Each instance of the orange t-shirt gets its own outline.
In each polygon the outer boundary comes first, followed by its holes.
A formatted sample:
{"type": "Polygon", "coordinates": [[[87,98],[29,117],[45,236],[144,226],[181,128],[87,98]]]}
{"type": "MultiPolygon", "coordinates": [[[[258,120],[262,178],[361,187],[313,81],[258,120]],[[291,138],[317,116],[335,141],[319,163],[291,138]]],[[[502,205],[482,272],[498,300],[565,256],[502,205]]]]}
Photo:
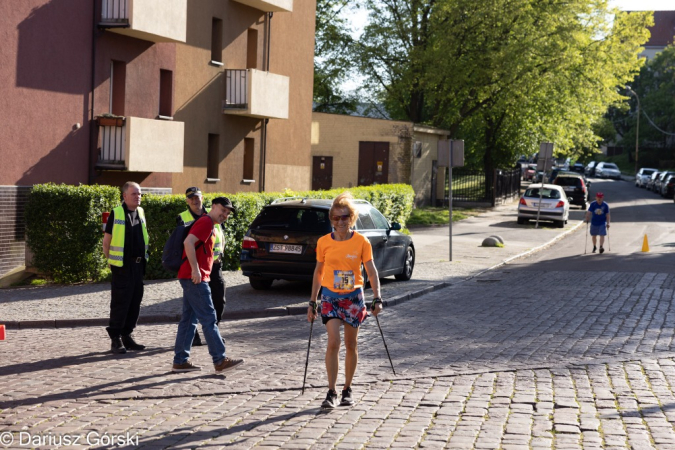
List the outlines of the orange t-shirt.
{"type": "Polygon", "coordinates": [[[337,241],[332,238],[331,233],[318,239],[316,252],[318,262],[324,263],[324,271],[322,275],[322,286],[339,293],[344,293],[352,291],[363,286],[363,278],[361,272],[361,264],[373,260],[372,248],[368,238],[354,231],[352,237],[345,241],[337,241]]]}

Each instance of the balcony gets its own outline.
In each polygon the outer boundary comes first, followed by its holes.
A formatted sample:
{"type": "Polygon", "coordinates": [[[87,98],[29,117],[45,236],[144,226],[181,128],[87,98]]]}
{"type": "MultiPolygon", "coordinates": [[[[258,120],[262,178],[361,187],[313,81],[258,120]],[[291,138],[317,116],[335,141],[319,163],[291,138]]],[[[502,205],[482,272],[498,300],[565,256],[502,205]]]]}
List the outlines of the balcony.
{"type": "Polygon", "coordinates": [[[240,115],[257,118],[265,118],[288,119],[289,105],[289,78],[284,76],[254,69],[244,69],[240,70],[225,70],[226,81],[226,97],[223,103],[223,112],[227,114],[240,115]]]}
{"type": "Polygon", "coordinates": [[[152,42],[185,42],[187,25],[187,0],[102,0],[101,21],[98,28],[106,28],[113,32],[152,42]]]}
{"type": "Polygon", "coordinates": [[[235,1],[260,10],[267,12],[293,12],[293,0],[233,0],[235,1]]]}
{"type": "Polygon", "coordinates": [[[100,153],[96,168],[103,170],[120,170],[134,172],[172,172],[181,173],[183,169],[184,123],[180,122],[148,119],[134,117],[118,118],[110,118],[98,117],[100,153]]]}

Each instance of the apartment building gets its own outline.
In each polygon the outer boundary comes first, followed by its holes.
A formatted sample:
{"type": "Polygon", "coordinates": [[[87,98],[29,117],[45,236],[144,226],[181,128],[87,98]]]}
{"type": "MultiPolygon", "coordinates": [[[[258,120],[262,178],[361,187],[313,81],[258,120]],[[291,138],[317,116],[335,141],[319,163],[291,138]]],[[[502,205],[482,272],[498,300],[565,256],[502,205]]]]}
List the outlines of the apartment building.
{"type": "Polygon", "coordinates": [[[30,186],[45,182],[120,185],[129,180],[140,182],[146,191],[182,193],[189,186],[199,186],[206,192],[235,192],[310,188],[311,165],[310,146],[313,69],[315,0],[26,0],[19,2],[0,2],[0,31],[4,39],[0,51],[0,103],[0,187],[7,213],[0,223],[0,276],[23,262],[23,208],[30,186]]]}

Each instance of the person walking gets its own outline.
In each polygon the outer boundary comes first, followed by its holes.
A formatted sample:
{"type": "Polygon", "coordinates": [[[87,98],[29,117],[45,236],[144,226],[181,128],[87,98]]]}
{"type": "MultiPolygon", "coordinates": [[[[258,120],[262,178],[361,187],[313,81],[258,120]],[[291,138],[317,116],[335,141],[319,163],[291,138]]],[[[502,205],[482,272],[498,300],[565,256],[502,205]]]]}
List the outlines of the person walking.
{"type": "Polygon", "coordinates": [[[317,262],[313,278],[312,292],[307,313],[308,321],[313,322],[317,316],[317,298],[321,290],[321,319],[327,330],[328,338],[325,360],[329,390],[321,408],[333,408],[338,406],[336,386],[339,366],[340,326],[344,324],[344,342],[346,351],[345,366],[345,381],[339,406],[349,406],[353,404],[351,384],[356,370],[358,360],[357,341],[359,327],[367,317],[363,291],[364,281],[361,271],[361,264],[365,267],[374,295],[372,313],[376,315],[383,311],[378,274],[373,259],[371,244],[366,237],[352,229],[358,217],[358,212],[353,203],[351,194],[343,193],[334,199],[329,214],[334,231],[318,240],[316,251],[317,262]]]}
{"type": "Polygon", "coordinates": [[[103,241],[103,252],[110,266],[112,275],[110,313],[109,325],[106,329],[111,340],[111,353],[124,354],[128,350],[142,350],[146,347],[136,342],[132,334],[137,324],[144,291],[143,279],[148,258],[149,239],[144,211],[140,206],[142,194],[140,185],[134,182],[126,182],[122,188],[123,204],[113,209],[107,221],[103,241]]]}
{"type": "Polygon", "coordinates": [[[604,195],[601,191],[596,194],[596,200],[591,203],[586,213],[584,222],[589,223],[590,221],[590,234],[592,238],[593,248],[592,252],[595,253],[597,249],[597,238],[599,235],[599,253],[604,253],[604,241],[607,231],[610,227],[610,207],[604,200],[604,195]]]}
{"type": "Polygon", "coordinates": [[[184,242],[186,260],[179,269],[178,278],[183,290],[183,302],[182,315],[178,327],[175,344],[175,352],[172,369],[173,372],[188,372],[202,369],[189,361],[190,353],[198,322],[202,324],[202,331],[217,374],[231,369],[242,363],[243,359],[232,359],[226,356],[226,347],[218,328],[215,308],[211,296],[209,281],[213,265],[215,240],[214,225],[224,223],[235,208],[227,197],[218,197],[213,199],[210,212],[196,220],[184,242]]]}
{"type": "MultiPolygon", "coordinates": [[[[226,286],[222,271],[222,252],[224,240],[224,224],[216,224],[214,227],[215,242],[214,247],[214,260],[209,283],[212,299],[216,313],[217,323],[218,325],[222,319],[226,300],[225,298],[226,286]]],[[[197,187],[189,187],[186,191],[185,195],[188,208],[176,217],[177,225],[188,226],[200,217],[208,213],[211,209],[203,207],[203,198],[202,191],[197,187]]],[[[196,331],[192,346],[201,346],[203,344],[198,331],[196,331]]]]}

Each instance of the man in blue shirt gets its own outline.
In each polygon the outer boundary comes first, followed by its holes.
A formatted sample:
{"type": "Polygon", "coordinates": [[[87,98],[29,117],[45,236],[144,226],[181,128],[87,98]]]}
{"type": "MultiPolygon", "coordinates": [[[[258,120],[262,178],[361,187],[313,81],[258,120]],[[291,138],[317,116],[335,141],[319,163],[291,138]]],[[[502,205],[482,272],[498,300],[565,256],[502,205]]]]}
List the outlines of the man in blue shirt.
{"type": "Polygon", "coordinates": [[[599,254],[604,252],[603,243],[604,245],[604,238],[607,234],[607,231],[610,227],[610,209],[608,204],[604,202],[604,195],[601,191],[596,194],[596,200],[591,203],[586,214],[584,222],[588,223],[590,220],[590,235],[592,236],[593,248],[593,253],[597,251],[596,242],[597,236],[600,236],[600,243],[599,254]]]}

